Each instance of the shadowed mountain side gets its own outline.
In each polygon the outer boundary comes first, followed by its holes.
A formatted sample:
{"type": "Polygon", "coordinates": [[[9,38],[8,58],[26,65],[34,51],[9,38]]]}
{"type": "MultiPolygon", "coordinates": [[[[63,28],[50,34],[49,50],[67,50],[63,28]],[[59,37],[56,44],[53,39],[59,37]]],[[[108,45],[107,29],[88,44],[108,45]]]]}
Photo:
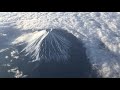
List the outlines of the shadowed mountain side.
{"type": "MultiPolygon", "coordinates": [[[[56,61],[58,60],[51,60],[48,62],[47,63],[45,59],[40,60],[42,61],[31,62],[27,63],[29,61],[31,61],[30,56],[26,56],[25,60],[26,62],[27,64],[25,65],[24,66],[22,62],[20,65],[22,64],[21,71],[22,69],[24,73],[27,74],[29,73],[28,78],[32,77],[49,78],[84,78],[97,77],[96,71],[95,73],[93,69],[92,71],[92,67],[88,59],[87,58],[86,54],[86,50],[84,46],[83,45],[82,41],[79,40],[73,35],[64,30],[59,29],[55,29],[51,32],[53,32],[57,35],[61,35],[62,36],[72,43],[68,53],[70,56],[67,61],[62,60],[56,61]]],[[[46,47],[49,48],[52,53],[57,53],[55,52],[54,52],[50,46],[50,44],[49,43],[45,44],[49,46],[50,47],[46,47]]],[[[54,47],[54,49],[57,49],[57,47],[54,47]]],[[[48,38],[46,37],[46,39],[50,39],[48,38]]],[[[54,44],[53,46],[55,46],[54,44]]],[[[44,41],[43,42],[44,44],[44,41]]]]}

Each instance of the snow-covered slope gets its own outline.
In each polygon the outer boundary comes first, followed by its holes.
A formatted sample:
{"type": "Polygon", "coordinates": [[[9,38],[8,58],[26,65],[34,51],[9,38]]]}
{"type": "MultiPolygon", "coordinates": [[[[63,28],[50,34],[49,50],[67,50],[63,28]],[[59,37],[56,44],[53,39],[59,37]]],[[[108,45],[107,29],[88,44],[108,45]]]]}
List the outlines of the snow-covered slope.
{"type": "Polygon", "coordinates": [[[0,54],[2,52],[12,45],[24,42],[29,40],[29,37],[33,36],[34,32],[35,31],[39,29],[60,28],[64,29],[71,33],[79,39],[81,39],[84,43],[87,50],[87,55],[89,58],[93,67],[98,69],[99,73],[104,77],[120,77],[120,24],[120,13],[118,12],[0,12],[0,54]],[[1,44],[2,40],[7,42],[2,43],[1,44]]]}

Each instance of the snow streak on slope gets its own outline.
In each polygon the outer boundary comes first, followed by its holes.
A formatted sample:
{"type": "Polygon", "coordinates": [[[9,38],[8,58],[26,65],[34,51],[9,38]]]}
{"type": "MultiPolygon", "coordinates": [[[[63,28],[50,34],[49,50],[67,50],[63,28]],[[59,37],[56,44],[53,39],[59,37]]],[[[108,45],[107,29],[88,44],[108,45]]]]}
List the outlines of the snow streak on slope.
{"type": "MultiPolygon", "coordinates": [[[[95,69],[96,68],[97,68],[100,74],[104,77],[120,77],[120,13],[118,12],[38,12],[1,12],[0,15],[0,28],[5,30],[8,27],[12,27],[20,30],[17,30],[23,34],[18,34],[18,37],[15,37],[7,39],[11,44],[15,44],[27,41],[29,41],[29,37],[33,36],[35,33],[32,32],[38,29],[58,28],[62,28],[66,30],[74,35],[79,39],[82,39],[87,49],[87,55],[90,59],[91,63],[95,69]],[[13,41],[9,39],[13,39],[15,41],[13,41]]],[[[6,38],[9,33],[4,32],[0,30],[0,38],[6,38]]],[[[9,43],[5,43],[6,45],[9,43]]],[[[0,52],[2,50],[1,48],[0,52]]]]}

